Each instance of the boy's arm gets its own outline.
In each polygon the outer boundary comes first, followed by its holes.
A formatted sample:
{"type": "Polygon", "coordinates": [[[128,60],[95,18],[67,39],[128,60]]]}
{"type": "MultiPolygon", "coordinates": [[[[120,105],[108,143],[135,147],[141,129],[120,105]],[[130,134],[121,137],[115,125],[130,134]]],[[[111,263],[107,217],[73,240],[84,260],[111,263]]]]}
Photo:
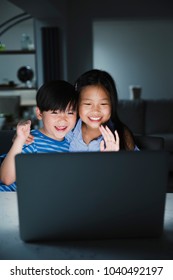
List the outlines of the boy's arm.
{"type": "Polygon", "coordinates": [[[31,121],[24,121],[26,122],[22,122],[17,125],[17,133],[16,137],[13,142],[13,144],[7,155],[3,161],[1,165],[0,174],[1,181],[6,185],[9,185],[15,182],[16,178],[15,161],[15,156],[23,151],[22,150],[22,149],[25,142],[30,132],[31,121]]]}

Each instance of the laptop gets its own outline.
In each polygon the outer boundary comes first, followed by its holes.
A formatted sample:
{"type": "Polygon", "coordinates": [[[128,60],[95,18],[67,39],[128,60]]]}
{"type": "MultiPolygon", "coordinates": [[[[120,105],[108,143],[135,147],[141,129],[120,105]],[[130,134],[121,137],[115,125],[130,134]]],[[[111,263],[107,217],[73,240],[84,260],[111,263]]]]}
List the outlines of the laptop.
{"type": "Polygon", "coordinates": [[[17,188],[18,209],[19,217],[20,235],[22,240],[28,242],[50,240],[64,240],[101,239],[158,237],[162,235],[163,230],[165,199],[168,174],[168,154],[163,151],[151,151],[129,152],[121,151],[119,152],[93,152],[65,153],[21,154],[16,156],[17,188]]]}

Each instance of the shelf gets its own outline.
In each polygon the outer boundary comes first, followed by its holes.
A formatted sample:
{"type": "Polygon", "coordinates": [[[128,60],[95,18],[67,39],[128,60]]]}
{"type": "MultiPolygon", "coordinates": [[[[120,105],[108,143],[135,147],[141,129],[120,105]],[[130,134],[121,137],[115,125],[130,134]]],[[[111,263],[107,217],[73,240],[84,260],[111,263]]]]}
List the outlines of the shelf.
{"type": "Polygon", "coordinates": [[[0,84],[0,91],[16,90],[35,90],[38,88],[34,87],[29,88],[31,87],[19,87],[15,86],[17,87],[14,87],[10,86],[12,87],[8,86],[1,86],[0,84]]]}
{"type": "Polygon", "coordinates": [[[28,54],[34,54],[37,52],[34,50],[2,50],[4,51],[0,51],[0,55],[11,55],[9,54],[13,55],[17,55],[28,54]]]}

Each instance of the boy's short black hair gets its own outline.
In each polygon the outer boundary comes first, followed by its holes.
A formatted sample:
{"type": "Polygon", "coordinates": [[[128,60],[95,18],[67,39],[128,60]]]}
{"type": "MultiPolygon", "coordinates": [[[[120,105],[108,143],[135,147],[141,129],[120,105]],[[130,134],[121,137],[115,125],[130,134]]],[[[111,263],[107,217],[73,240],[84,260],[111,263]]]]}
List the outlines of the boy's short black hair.
{"type": "Polygon", "coordinates": [[[48,110],[54,111],[56,110],[65,111],[69,104],[72,110],[76,110],[77,108],[77,94],[76,94],[74,86],[66,81],[62,80],[53,80],[43,84],[38,90],[36,96],[36,100],[37,106],[40,110],[41,112],[46,111],[50,111],[48,110]]]}

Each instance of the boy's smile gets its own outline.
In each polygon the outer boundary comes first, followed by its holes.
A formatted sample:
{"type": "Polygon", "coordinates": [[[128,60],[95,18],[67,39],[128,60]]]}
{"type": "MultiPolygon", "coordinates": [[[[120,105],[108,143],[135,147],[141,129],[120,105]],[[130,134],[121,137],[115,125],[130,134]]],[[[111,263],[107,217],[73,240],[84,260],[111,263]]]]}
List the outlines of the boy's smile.
{"type": "Polygon", "coordinates": [[[55,127],[57,131],[65,131],[67,128],[67,126],[57,126],[55,127]]]}

